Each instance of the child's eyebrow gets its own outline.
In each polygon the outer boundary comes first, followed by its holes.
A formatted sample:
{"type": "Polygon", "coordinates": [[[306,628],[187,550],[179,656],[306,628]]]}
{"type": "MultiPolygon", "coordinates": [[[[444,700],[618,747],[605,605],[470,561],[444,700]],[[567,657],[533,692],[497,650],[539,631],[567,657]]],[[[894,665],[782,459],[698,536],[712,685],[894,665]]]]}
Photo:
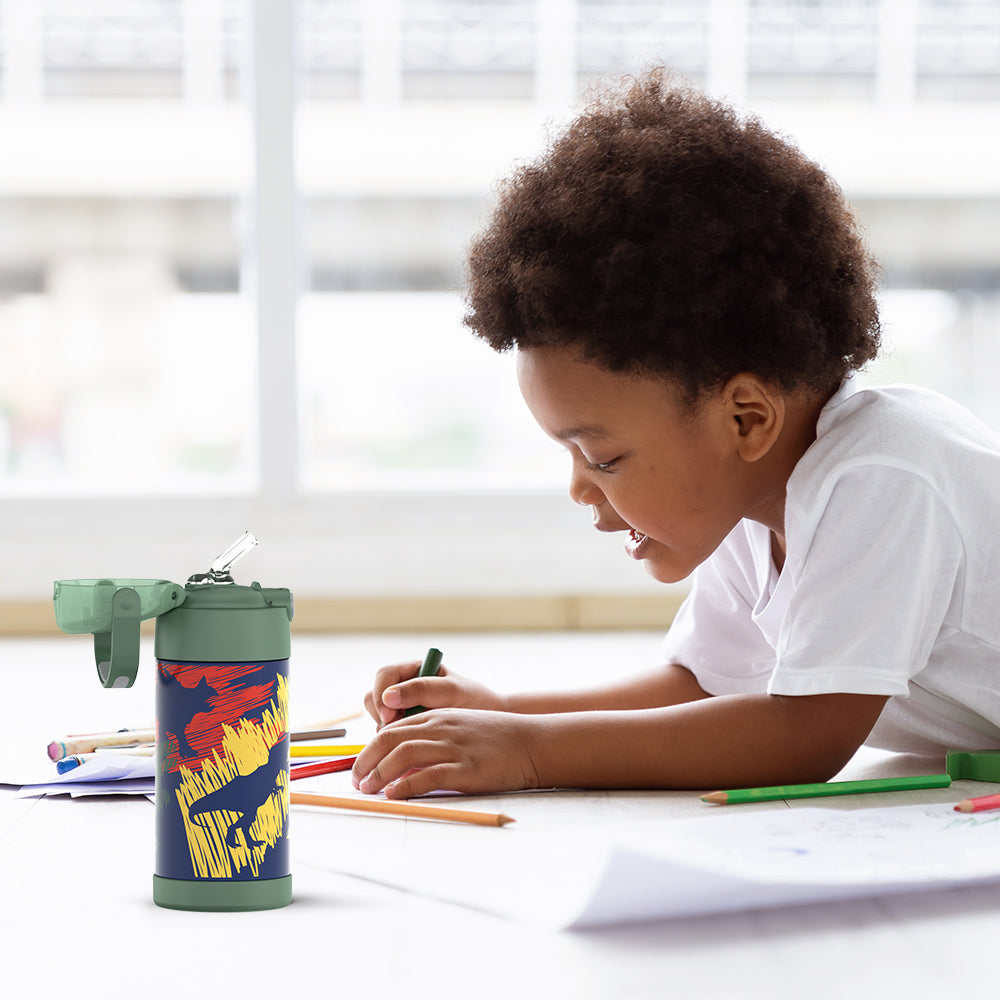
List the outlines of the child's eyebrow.
{"type": "Polygon", "coordinates": [[[569,440],[581,438],[591,439],[592,440],[605,438],[609,436],[607,429],[598,425],[581,425],[564,429],[555,434],[555,438],[559,440],[569,440]]]}

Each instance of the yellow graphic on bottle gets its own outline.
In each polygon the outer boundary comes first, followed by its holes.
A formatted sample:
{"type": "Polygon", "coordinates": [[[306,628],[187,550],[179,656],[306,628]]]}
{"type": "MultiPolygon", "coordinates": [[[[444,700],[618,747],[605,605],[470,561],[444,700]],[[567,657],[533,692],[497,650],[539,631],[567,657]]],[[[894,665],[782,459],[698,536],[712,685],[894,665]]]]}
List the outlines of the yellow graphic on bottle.
{"type": "Polygon", "coordinates": [[[287,720],[288,716],[288,686],[286,678],[278,674],[274,697],[258,722],[243,717],[232,726],[223,725],[222,754],[216,748],[201,763],[200,771],[181,766],[176,796],[183,819],[194,876],[205,878],[235,878],[247,869],[256,878],[266,853],[280,841],[286,829],[289,805],[287,720]]]}

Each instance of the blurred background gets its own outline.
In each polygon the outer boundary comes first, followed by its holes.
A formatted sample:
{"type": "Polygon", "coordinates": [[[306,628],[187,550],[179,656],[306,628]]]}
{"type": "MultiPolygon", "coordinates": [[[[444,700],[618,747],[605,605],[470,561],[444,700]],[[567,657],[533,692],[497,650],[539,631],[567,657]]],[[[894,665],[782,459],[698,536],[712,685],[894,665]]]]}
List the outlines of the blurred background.
{"type": "Polygon", "coordinates": [[[85,0],[0,0],[0,632],[47,629],[53,579],[100,576],[187,578],[249,527],[262,543],[239,572],[297,593],[302,628],[663,626],[684,589],[656,586],[623,554],[619,537],[599,538],[565,494],[568,460],[535,427],[515,390],[511,358],[494,355],[461,326],[464,248],[487,216],[496,180],[543,147],[546,129],[569,115],[592,79],[664,62],[707,91],[763,118],[833,174],[857,211],[882,266],[886,354],[864,380],[918,382],[949,393],[1000,430],[1000,0],[85,0]]]}

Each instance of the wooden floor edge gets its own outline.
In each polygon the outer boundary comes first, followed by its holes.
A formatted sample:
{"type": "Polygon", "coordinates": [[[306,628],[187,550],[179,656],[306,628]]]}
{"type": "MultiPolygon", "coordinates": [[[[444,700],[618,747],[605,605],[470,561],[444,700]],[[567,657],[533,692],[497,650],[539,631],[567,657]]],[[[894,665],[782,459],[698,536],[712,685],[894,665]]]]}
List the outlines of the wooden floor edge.
{"type": "MultiPolygon", "coordinates": [[[[671,592],[662,595],[638,594],[534,595],[383,597],[307,597],[296,599],[293,633],[339,633],[465,631],[543,631],[641,629],[667,629],[684,595],[671,592]]],[[[59,635],[50,600],[0,600],[0,638],[59,635]]]]}

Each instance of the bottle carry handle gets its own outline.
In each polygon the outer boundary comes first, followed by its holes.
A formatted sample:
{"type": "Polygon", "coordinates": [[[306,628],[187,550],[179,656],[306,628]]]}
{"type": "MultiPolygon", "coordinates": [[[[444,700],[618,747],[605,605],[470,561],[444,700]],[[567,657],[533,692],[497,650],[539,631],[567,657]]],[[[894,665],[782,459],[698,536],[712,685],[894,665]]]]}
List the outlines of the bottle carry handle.
{"type": "Polygon", "coordinates": [[[140,622],[163,614],[183,604],[186,598],[185,589],[167,580],[122,578],[117,579],[56,580],[54,587],[54,603],[57,626],[69,634],[92,633],[98,677],[105,688],[132,687],[137,673],[140,649],[140,622]]]}
{"type": "Polygon", "coordinates": [[[138,666],[140,638],[139,629],[141,604],[138,593],[130,587],[120,587],[115,592],[111,600],[112,617],[110,630],[94,633],[94,647],[97,672],[104,688],[120,688],[131,687],[135,680],[138,666]]]}

